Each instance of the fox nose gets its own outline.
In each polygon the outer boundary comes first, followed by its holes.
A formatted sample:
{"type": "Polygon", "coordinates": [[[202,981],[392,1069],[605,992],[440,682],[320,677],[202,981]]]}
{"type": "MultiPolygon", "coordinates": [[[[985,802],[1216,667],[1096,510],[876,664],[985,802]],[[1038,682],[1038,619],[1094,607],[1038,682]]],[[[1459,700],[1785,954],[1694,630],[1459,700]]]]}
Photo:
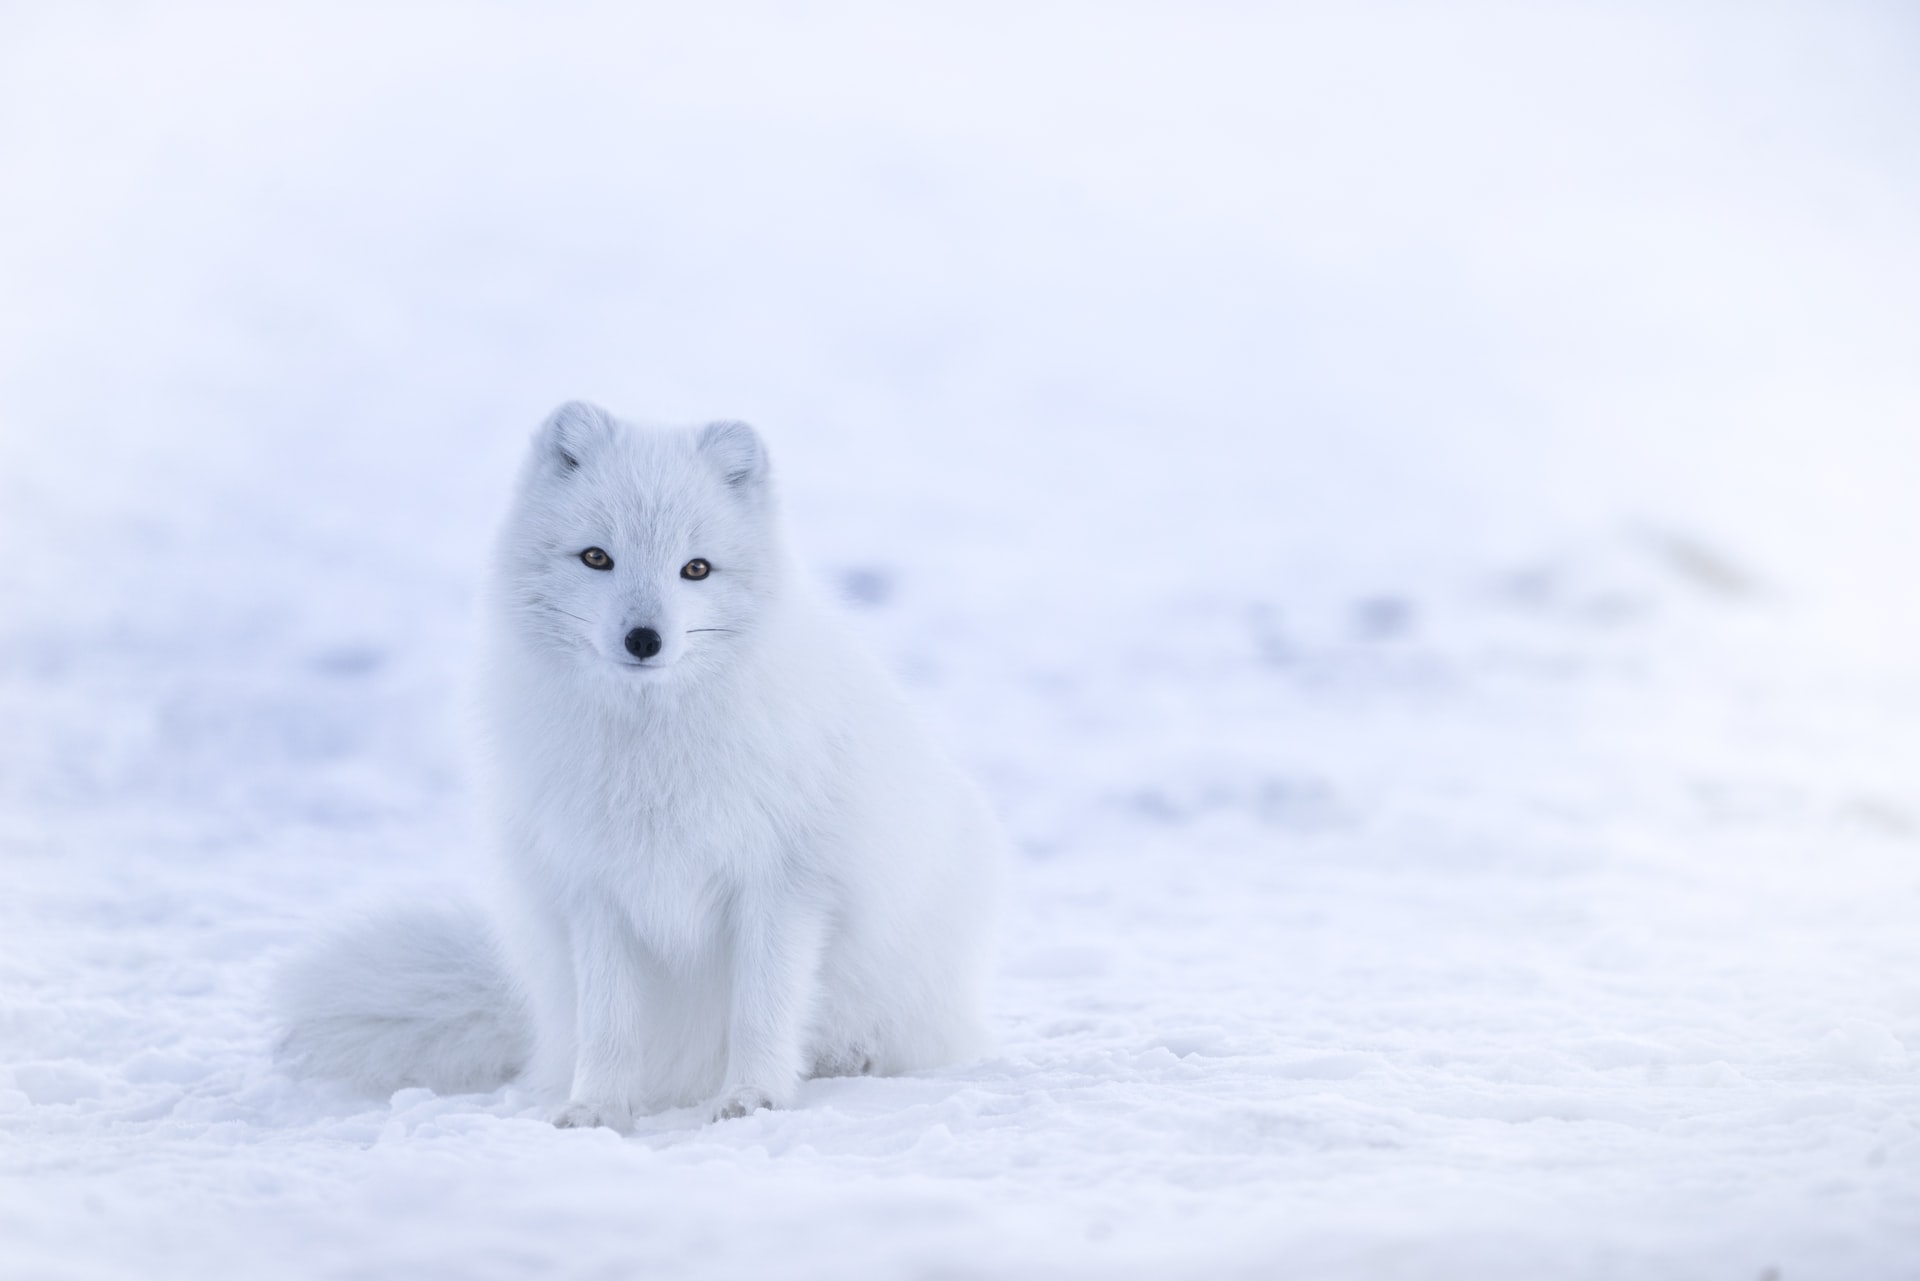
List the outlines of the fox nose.
{"type": "Polygon", "coordinates": [[[658,653],[663,645],[659,632],[651,628],[642,627],[633,629],[626,635],[624,643],[628,652],[638,659],[647,659],[658,653]]]}

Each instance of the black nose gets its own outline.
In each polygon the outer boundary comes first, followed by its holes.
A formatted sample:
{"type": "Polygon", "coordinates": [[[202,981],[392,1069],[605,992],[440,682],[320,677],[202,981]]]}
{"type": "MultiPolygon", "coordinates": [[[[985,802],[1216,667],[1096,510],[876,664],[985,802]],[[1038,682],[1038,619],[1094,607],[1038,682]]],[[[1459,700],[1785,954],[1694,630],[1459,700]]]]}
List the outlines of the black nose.
{"type": "Polygon", "coordinates": [[[631,630],[625,637],[625,647],[630,654],[640,659],[650,658],[660,651],[662,643],[659,633],[653,629],[644,627],[631,630]]]}

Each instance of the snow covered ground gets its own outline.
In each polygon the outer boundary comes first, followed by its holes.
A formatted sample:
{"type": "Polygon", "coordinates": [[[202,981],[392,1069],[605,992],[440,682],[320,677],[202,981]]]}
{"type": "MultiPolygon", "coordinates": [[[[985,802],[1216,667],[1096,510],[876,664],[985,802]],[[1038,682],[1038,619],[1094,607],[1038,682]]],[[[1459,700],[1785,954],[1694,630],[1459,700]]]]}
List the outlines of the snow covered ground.
{"type": "Polygon", "coordinates": [[[0,30],[0,901],[0,1277],[1115,1276],[1910,1278],[1920,1276],[1920,512],[1920,24],[1905,6],[961,7],[940,11],[549,6],[8,9],[0,30]],[[455,892],[485,846],[471,813],[463,704],[476,576],[519,447],[546,409],[575,395],[655,418],[748,417],[772,439],[797,540],[999,805],[1018,846],[992,1058],[915,1078],[811,1083],[797,1109],[710,1126],[668,1114],[631,1137],[551,1129],[525,1096],[355,1098],[275,1071],[262,999],[278,960],[359,904],[455,892]]]}

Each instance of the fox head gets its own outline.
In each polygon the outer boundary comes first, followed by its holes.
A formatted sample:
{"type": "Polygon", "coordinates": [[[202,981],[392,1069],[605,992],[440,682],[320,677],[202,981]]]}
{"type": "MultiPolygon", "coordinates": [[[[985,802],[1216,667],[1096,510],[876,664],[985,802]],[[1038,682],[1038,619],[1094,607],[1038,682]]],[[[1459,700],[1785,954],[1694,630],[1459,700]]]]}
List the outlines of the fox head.
{"type": "Polygon", "coordinates": [[[742,422],[718,422],[691,429],[643,429],[616,420],[599,407],[575,401],[557,409],[536,433],[500,546],[501,599],[518,637],[557,662],[595,665],[623,680],[641,683],[675,678],[719,665],[749,642],[781,575],[766,449],[755,431],[742,422]]]}

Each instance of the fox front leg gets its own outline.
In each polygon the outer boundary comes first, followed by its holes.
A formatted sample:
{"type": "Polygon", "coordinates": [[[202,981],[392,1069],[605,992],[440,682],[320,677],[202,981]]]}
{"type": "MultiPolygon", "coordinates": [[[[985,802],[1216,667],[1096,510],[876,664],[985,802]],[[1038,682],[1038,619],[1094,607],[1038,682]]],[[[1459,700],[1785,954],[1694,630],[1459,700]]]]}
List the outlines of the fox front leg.
{"type": "Polygon", "coordinates": [[[748,905],[736,918],[732,952],[733,980],[729,1025],[726,1082],[712,1109],[713,1120],[741,1117],[759,1109],[790,1105],[807,1068],[802,1038],[817,995],[820,963],[826,934],[825,914],[814,905],[782,894],[773,901],[748,905]]]}
{"type": "Polygon", "coordinates": [[[623,1133],[632,1129],[635,1096],[641,1079],[644,1044],[644,976],[646,964],[629,921],[609,903],[583,907],[570,920],[570,943],[576,1003],[574,1026],[574,1071],[568,1101],[552,1118],[560,1128],[608,1127],[623,1133]]]}

